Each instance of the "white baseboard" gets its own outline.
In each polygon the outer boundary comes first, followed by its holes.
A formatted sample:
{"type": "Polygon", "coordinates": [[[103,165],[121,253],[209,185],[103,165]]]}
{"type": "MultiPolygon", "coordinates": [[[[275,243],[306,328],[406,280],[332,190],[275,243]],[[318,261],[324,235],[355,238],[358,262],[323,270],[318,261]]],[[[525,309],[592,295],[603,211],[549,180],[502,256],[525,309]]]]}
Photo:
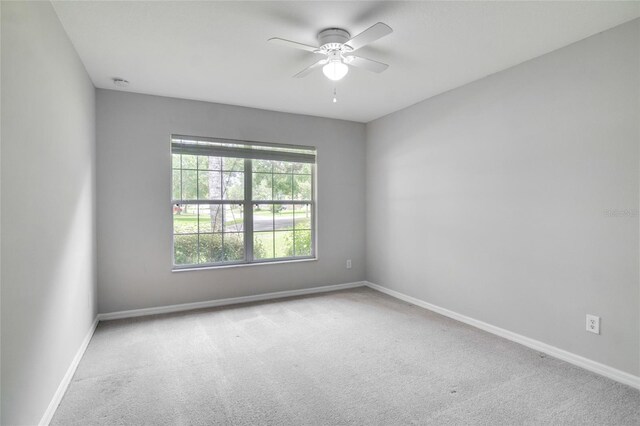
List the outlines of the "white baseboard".
{"type": "Polygon", "coordinates": [[[631,374],[567,351],[513,332],[475,319],[404,294],[370,282],[365,282],[366,286],[396,298],[445,316],[496,335],[567,362],[590,371],[635,388],[640,389],[640,377],[631,374]]]}
{"type": "Polygon", "coordinates": [[[85,352],[97,326],[99,319],[96,317],[87,333],[69,367],[59,385],[51,401],[39,423],[40,426],[45,426],[49,424],[52,419],[55,412],[62,399],[85,352]]]}
{"type": "Polygon", "coordinates": [[[288,297],[312,294],[366,286],[396,298],[467,324],[557,358],[640,390],[640,377],[625,372],[547,344],[492,325],[449,310],[370,282],[364,281],[304,289],[275,292],[257,295],[148,308],[99,314],[91,326],[52,399],[39,424],[45,426],[49,424],[71,381],[81,359],[91,339],[99,321],[183,311],[267,300],[288,297]]]}
{"type": "Polygon", "coordinates": [[[365,282],[356,282],[303,289],[282,291],[255,295],[238,297],[197,302],[163,306],[98,314],[98,320],[109,320],[127,318],[191,310],[214,307],[245,303],[281,298],[319,293],[359,287],[365,286],[365,282]]]}

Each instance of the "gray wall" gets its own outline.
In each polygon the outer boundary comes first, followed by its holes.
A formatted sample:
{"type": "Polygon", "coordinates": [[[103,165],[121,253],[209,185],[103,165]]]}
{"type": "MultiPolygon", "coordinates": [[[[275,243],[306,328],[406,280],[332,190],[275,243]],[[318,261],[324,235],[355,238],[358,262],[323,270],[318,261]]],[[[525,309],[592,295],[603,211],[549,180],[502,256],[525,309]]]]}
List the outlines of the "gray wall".
{"type": "Polygon", "coordinates": [[[636,20],[367,124],[367,280],[471,317],[538,340],[634,374],[639,374],[639,206],[640,20],[636,20]],[[601,336],[585,332],[586,313],[602,316],[601,336]]]}
{"type": "Polygon", "coordinates": [[[97,90],[98,281],[99,312],[107,312],[249,295],[364,280],[364,226],[365,128],[363,124],[216,104],[104,90],[97,90]],[[172,272],[171,234],[172,230],[170,152],[169,138],[171,133],[307,145],[318,147],[318,261],[179,272],[172,272]],[[353,268],[347,271],[345,264],[347,258],[353,259],[353,268]],[[145,213],[143,217],[132,214],[133,210],[145,213]]]}
{"type": "Polygon", "coordinates": [[[36,424],[41,418],[96,316],[95,201],[95,93],[94,88],[49,2],[1,2],[1,49],[2,53],[1,102],[2,149],[1,168],[1,246],[2,260],[1,283],[1,352],[2,424],[36,424]]]}

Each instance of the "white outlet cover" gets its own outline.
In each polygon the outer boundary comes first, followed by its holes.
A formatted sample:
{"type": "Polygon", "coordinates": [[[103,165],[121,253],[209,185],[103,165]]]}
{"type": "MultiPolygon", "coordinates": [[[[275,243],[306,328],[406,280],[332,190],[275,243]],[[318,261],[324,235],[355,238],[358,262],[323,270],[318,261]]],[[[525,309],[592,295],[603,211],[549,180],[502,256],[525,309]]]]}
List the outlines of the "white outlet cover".
{"type": "Polygon", "coordinates": [[[600,334],[600,317],[593,315],[587,314],[586,317],[586,330],[589,332],[595,333],[596,334],[600,334]]]}

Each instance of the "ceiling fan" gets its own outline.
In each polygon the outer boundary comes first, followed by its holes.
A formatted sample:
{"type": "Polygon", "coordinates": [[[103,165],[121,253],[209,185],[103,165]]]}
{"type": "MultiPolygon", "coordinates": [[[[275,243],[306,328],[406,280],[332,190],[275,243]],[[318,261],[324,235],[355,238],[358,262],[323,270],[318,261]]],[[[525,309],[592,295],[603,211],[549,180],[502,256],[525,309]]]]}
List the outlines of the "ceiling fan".
{"type": "Polygon", "coordinates": [[[349,32],[340,28],[331,28],[321,31],[316,38],[321,46],[317,47],[280,38],[270,38],[268,42],[304,50],[317,54],[325,55],[325,57],[294,75],[295,78],[305,77],[315,69],[321,67],[325,76],[331,80],[336,81],[341,79],[348,73],[349,65],[375,72],[380,73],[387,69],[388,65],[383,63],[351,54],[355,51],[389,34],[393,31],[388,25],[379,22],[352,38],[349,32]]]}

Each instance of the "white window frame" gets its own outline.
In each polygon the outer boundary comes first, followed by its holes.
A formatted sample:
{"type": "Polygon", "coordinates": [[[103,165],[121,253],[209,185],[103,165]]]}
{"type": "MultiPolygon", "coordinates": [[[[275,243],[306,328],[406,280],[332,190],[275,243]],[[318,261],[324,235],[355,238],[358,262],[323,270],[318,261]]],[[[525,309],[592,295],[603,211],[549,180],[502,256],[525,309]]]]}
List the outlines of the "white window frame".
{"type": "MultiPolygon", "coordinates": [[[[199,269],[206,269],[288,262],[296,262],[317,259],[316,221],[317,213],[316,190],[316,148],[311,146],[282,144],[207,137],[200,137],[171,134],[171,154],[175,153],[235,158],[244,158],[244,200],[209,199],[205,200],[195,199],[196,200],[173,199],[173,190],[171,196],[171,219],[172,225],[171,244],[172,271],[181,271],[199,269]],[[176,264],[174,243],[176,234],[174,226],[173,207],[177,204],[203,204],[208,205],[243,204],[243,212],[244,260],[189,264],[176,264]],[[253,206],[258,204],[285,205],[309,205],[312,212],[310,221],[311,233],[311,254],[307,256],[299,256],[281,257],[266,259],[253,259],[254,236],[253,223],[253,206]],[[271,160],[291,162],[303,162],[311,165],[311,200],[252,200],[253,160],[271,160]]],[[[171,178],[173,187],[173,172],[171,178]]],[[[174,170],[171,164],[170,170],[174,170]]]]}

